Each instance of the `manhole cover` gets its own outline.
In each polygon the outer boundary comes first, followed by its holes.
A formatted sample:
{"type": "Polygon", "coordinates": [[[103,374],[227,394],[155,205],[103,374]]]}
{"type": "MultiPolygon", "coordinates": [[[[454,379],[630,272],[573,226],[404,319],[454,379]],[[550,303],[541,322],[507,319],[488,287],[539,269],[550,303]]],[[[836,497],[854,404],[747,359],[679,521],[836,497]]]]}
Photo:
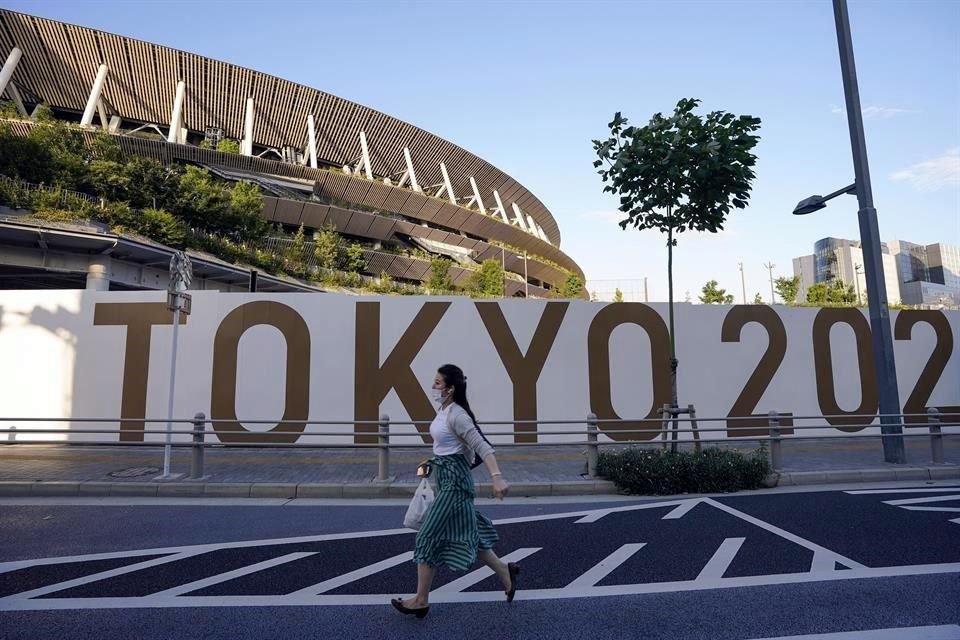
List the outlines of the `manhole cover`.
{"type": "Polygon", "coordinates": [[[130,468],[111,472],[108,475],[112,477],[122,478],[137,477],[159,473],[160,469],[156,467],[134,467],[130,468]]]}

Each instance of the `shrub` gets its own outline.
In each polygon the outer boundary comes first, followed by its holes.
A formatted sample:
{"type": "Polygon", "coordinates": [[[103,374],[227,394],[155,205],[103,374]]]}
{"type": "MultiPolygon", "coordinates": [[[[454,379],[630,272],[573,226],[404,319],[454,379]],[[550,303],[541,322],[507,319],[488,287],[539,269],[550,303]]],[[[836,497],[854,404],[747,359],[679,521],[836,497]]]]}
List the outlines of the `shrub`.
{"type": "Polygon", "coordinates": [[[505,291],[504,274],[500,261],[489,259],[483,262],[478,270],[471,275],[467,288],[472,296],[481,297],[502,297],[505,291]]]}
{"type": "Polygon", "coordinates": [[[449,291],[453,289],[453,285],[449,273],[450,268],[453,264],[452,260],[442,256],[438,256],[431,259],[431,269],[429,278],[426,284],[426,288],[432,293],[449,291]]]}
{"type": "Polygon", "coordinates": [[[226,153],[239,154],[240,150],[239,144],[236,140],[225,138],[219,141],[217,145],[217,151],[226,153]]]}
{"type": "Polygon", "coordinates": [[[755,489],[763,487],[770,470],[765,448],[761,448],[748,456],[736,450],[713,448],[706,448],[700,452],[671,452],[649,447],[629,447],[614,451],[601,451],[598,463],[598,474],[612,481],[620,488],[628,493],[662,495],[685,493],[704,493],[731,492],[743,489],[755,489]]]}
{"type": "Polygon", "coordinates": [[[25,217],[30,220],[57,223],[71,223],[79,221],[80,217],[76,213],[62,209],[56,208],[39,208],[25,217]]]}
{"type": "Polygon", "coordinates": [[[143,210],[136,223],[136,230],[148,238],[165,245],[180,249],[185,246],[186,233],[182,224],[171,214],[163,210],[147,208],[143,210]]]}
{"type": "Polygon", "coordinates": [[[349,244],[344,253],[343,266],[346,271],[354,273],[360,273],[365,269],[366,265],[365,251],[362,245],[355,242],[349,244]]]}

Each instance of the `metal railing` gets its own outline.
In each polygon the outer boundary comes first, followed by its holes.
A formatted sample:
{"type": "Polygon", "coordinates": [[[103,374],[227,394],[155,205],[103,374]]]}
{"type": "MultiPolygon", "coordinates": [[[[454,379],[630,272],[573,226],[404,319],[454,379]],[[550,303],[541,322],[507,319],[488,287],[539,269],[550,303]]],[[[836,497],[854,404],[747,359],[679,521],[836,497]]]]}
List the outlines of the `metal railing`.
{"type": "MultiPolygon", "coordinates": [[[[697,417],[691,404],[686,409],[665,407],[661,411],[665,418],[602,419],[591,413],[585,419],[488,421],[477,423],[482,427],[510,425],[539,427],[536,431],[522,430],[487,432],[490,437],[511,437],[515,440],[504,447],[585,447],[587,476],[596,478],[600,447],[652,445],[676,451],[679,444],[692,444],[699,452],[704,434],[723,433],[727,436],[708,440],[715,445],[754,441],[769,448],[771,469],[775,472],[783,470],[783,442],[788,441],[852,440],[894,437],[929,439],[931,463],[944,464],[944,437],[958,437],[960,433],[943,433],[943,427],[960,427],[960,413],[943,414],[935,407],[922,414],[891,414],[910,428],[926,427],[926,432],[890,434],[845,432],[815,435],[788,435],[783,431],[880,428],[873,421],[881,417],[877,414],[800,416],[774,411],[764,415],[712,417],[697,417]],[[841,418],[847,420],[861,419],[870,423],[849,425],[818,424],[800,425],[796,421],[827,421],[841,418]],[[540,425],[586,425],[584,430],[540,430],[540,425]],[[546,435],[584,437],[584,439],[543,442],[536,438],[546,435]],[[697,424],[735,421],[737,426],[704,427],[697,424]],[[605,430],[603,426],[648,425],[652,427],[605,430]],[[691,440],[679,440],[679,433],[691,433],[691,440]],[[763,435],[743,433],[748,430],[762,431],[763,435]],[[534,442],[516,441],[533,436],[534,442]],[[600,442],[600,434],[607,436],[607,441],[600,442]],[[788,417],[794,424],[782,424],[788,417]],[[681,429],[680,423],[691,424],[681,429]]],[[[193,418],[170,420],[171,425],[191,425],[189,429],[170,429],[171,436],[188,435],[190,439],[167,443],[144,440],[144,436],[166,436],[167,430],[146,431],[116,428],[55,428],[19,429],[14,425],[0,429],[0,445],[50,445],[189,448],[192,453],[189,479],[200,479],[204,476],[205,448],[306,449],[376,449],[378,454],[377,481],[389,479],[391,449],[421,449],[431,447],[419,431],[391,432],[393,426],[426,426],[424,421],[392,421],[387,414],[375,421],[353,420],[328,421],[305,420],[288,421],[299,425],[369,427],[369,431],[310,431],[216,432],[216,424],[277,425],[277,420],[209,419],[199,411],[193,418]],[[109,434],[118,436],[136,434],[139,440],[61,440],[23,439],[26,434],[109,434]],[[354,442],[307,442],[303,439],[354,437],[354,442]],[[208,439],[207,425],[213,426],[217,441],[208,439]],[[297,437],[295,442],[274,442],[270,439],[297,437]],[[414,439],[418,441],[399,443],[399,439],[414,439]],[[358,442],[359,437],[376,442],[358,442]]],[[[167,419],[0,417],[0,423],[123,423],[132,424],[167,423],[167,419]]]]}

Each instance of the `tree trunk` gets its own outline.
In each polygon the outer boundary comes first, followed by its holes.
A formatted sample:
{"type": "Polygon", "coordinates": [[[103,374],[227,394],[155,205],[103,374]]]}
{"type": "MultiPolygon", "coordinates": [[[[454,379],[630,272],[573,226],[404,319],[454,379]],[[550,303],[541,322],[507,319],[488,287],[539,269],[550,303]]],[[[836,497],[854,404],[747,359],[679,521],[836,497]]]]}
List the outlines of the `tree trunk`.
{"type": "MultiPolygon", "coordinates": [[[[672,268],[673,264],[673,251],[672,227],[668,227],[668,300],[669,306],[668,310],[670,345],[671,391],[671,408],[676,409],[678,405],[677,372],[678,361],[676,357],[676,347],[674,321],[674,304],[672,268]]],[[[673,429],[671,451],[676,453],[679,422],[675,418],[672,422],[673,429]]],[[[668,209],[668,219],[672,212],[668,209]]]]}

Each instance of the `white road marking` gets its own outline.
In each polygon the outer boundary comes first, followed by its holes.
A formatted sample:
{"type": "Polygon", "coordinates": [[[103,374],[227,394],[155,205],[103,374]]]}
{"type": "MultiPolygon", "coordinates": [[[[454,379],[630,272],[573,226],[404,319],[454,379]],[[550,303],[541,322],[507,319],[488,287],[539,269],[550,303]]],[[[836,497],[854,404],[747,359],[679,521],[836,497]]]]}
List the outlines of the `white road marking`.
{"type": "Polygon", "coordinates": [[[342,586],[406,562],[410,562],[413,558],[413,551],[409,551],[360,568],[299,590],[291,593],[291,597],[316,595],[342,586]]]}
{"type": "Polygon", "coordinates": [[[734,538],[726,538],[708,562],[701,571],[696,579],[698,581],[715,581],[721,579],[745,541],[744,537],[738,537],[734,538]]]}
{"type": "Polygon", "coordinates": [[[154,593],[147,597],[158,597],[163,598],[173,596],[177,596],[248,575],[283,564],[291,562],[314,555],[318,552],[298,552],[285,555],[219,574],[154,593]]]}
{"type": "Polygon", "coordinates": [[[596,522],[605,516],[614,513],[642,510],[654,508],[660,508],[668,506],[681,506],[689,500],[673,500],[671,501],[666,501],[636,505],[595,510],[584,512],[584,516],[576,521],[575,524],[587,524],[596,522]]]}
{"type": "Polygon", "coordinates": [[[697,505],[701,503],[701,500],[697,499],[692,499],[684,502],[664,516],[663,516],[662,520],[673,519],[677,519],[681,518],[685,515],[697,505]]]}
{"type": "MultiPolygon", "coordinates": [[[[740,577],[712,580],[601,586],[578,589],[567,588],[517,591],[517,600],[541,600],[592,597],[607,597],[646,594],[805,583],[843,580],[960,573],[960,563],[855,569],[829,574],[803,573],[740,577]]],[[[283,606],[344,606],[385,605],[398,594],[382,594],[254,596],[212,596],[208,597],[184,596],[163,598],[141,597],[122,598],[24,599],[11,596],[0,600],[0,611],[93,609],[252,606],[260,607],[283,606]]],[[[502,591],[484,592],[448,592],[431,595],[431,603],[493,602],[503,600],[502,591]]]]}
{"type": "Polygon", "coordinates": [[[586,587],[592,587],[602,580],[635,554],[639,550],[647,544],[645,543],[630,543],[622,546],[612,553],[599,563],[587,571],[567,585],[566,589],[580,589],[586,587]]]}
{"type": "Polygon", "coordinates": [[[904,505],[951,501],[956,500],[960,500],[960,494],[953,495],[917,498],[913,498],[885,501],[884,504],[895,506],[900,506],[904,505]]]}
{"type": "Polygon", "coordinates": [[[101,572],[42,587],[7,597],[14,597],[18,599],[28,599],[37,597],[102,580],[177,561],[192,557],[199,554],[199,552],[187,552],[170,555],[101,572]]]}
{"type": "Polygon", "coordinates": [[[960,625],[944,625],[942,626],[929,626],[879,629],[832,633],[762,638],[756,640],[960,640],[960,625]]]}
{"type": "Polygon", "coordinates": [[[960,508],[954,507],[931,507],[909,506],[904,506],[899,508],[911,511],[945,512],[952,513],[956,512],[960,512],[960,508]]]}
{"type": "MultiPolygon", "coordinates": [[[[432,591],[431,594],[441,592],[457,592],[462,591],[495,574],[492,570],[484,566],[444,585],[432,591]]],[[[520,548],[500,558],[505,562],[518,562],[523,559],[542,549],[542,547],[534,548],[520,548]]]]}
{"type": "Polygon", "coordinates": [[[785,530],[758,519],[707,497],[704,502],[776,535],[810,550],[814,551],[814,558],[813,567],[822,567],[831,559],[853,569],[865,569],[865,566],[846,557],[800,537],[785,530]],[[819,559],[816,554],[820,554],[819,559]]]}
{"type": "Polygon", "coordinates": [[[926,488],[903,489],[881,489],[859,490],[850,490],[844,491],[844,493],[854,495],[898,494],[905,493],[923,493],[946,492],[955,492],[960,490],[960,486],[952,486],[950,487],[926,488]]]}

